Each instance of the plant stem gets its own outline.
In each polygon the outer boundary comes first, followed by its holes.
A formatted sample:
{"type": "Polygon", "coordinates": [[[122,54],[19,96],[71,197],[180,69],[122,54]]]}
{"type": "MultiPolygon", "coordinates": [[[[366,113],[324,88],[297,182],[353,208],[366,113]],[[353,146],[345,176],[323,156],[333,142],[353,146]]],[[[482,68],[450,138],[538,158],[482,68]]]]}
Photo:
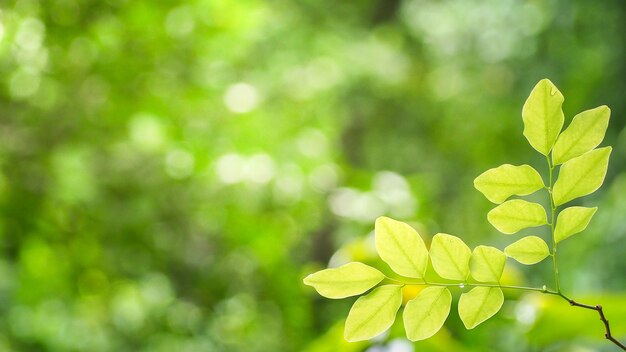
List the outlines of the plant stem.
{"type": "Polygon", "coordinates": [[[626,345],[622,344],[619,340],[612,336],[608,319],[605,317],[602,305],[589,305],[581,303],[569,298],[559,291],[555,291],[542,288],[493,284],[471,283],[446,283],[430,282],[425,280],[422,282],[406,282],[389,278],[387,277],[388,280],[404,285],[411,285],[440,286],[443,287],[495,287],[503,289],[513,289],[539,292],[558,296],[562,298],[572,306],[593,310],[597,311],[605,328],[605,338],[610,341],[623,350],[626,351],[626,345]]]}
{"type": "Polygon", "coordinates": [[[550,226],[550,230],[552,241],[552,253],[553,263],[554,277],[556,292],[561,293],[558,276],[557,253],[557,244],[555,240],[554,234],[555,226],[556,221],[555,216],[557,208],[555,205],[553,195],[553,176],[554,166],[549,156],[545,156],[547,161],[549,169],[549,185],[548,189],[551,211],[550,226]]]}
{"type": "Polygon", "coordinates": [[[551,161],[550,156],[546,156],[549,170],[549,185],[548,190],[551,210],[550,227],[552,242],[552,251],[555,285],[556,291],[551,291],[555,294],[561,297],[565,300],[572,306],[574,306],[597,311],[605,327],[605,338],[612,342],[617,346],[626,351],[626,346],[612,336],[611,333],[609,323],[605,316],[601,305],[597,305],[593,306],[577,302],[565,296],[561,291],[559,283],[557,259],[557,245],[554,234],[555,234],[555,225],[556,221],[555,216],[557,209],[555,205],[553,194],[553,186],[554,188],[553,178],[554,166],[551,161]]]}
{"type": "Polygon", "coordinates": [[[512,289],[532,291],[542,292],[547,294],[560,295],[558,292],[550,290],[544,288],[540,288],[520,286],[494,284],[470,283],[441,283],[425,281],[421,282],[406,282],[388,278],[387,279],[403,285],[424,285],[431,286],[454,287],[492,287],[504,289],[512,289]]]}
{"type": "Polygon", "coordinates": [[[567,297],[563,294],[559,292],[560,293],[556,293],[565,300],[572,306],[574,306],[597,311],[600,317],[600,319],[603,323],[605,328],[605,338],[610,341],[623,350],[626,351],[626,345],[623,344],[614,337],[612,335],[610,328],[609,322],[606,318],[604,314],[602,305],[596,305],[594,306],[581,303],[567,297]]]}

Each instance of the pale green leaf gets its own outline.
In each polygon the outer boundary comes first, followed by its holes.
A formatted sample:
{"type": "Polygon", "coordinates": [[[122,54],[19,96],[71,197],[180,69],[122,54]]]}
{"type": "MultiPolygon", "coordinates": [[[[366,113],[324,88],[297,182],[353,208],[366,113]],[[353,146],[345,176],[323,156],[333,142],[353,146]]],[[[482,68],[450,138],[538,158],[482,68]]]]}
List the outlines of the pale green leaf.
{"type": "Polygon", "coordinates": [[[580,156],[574,158],[564,163],[561,167],[558,179],[555,183],[553,191],[554,205],[558,206],[575,199],[592,193],[601,186],[607,173],[609,157],[612,151],[612,147],[605,147],[590,151],[580,156]]]}
{"type": "Polygon", "coordinates": [[[476,281],[483,282],[491,282],[498,283],[502,275],[506,261],[506,257],[502,251],[494,247],[480,245],[473,250],[470,262],[470,269],[471,275],[476,281]]]}
{"type": "Polygon", "coordinates": [[[345,325],[344,336],[346,340],[352,342],[366,340],[374,337],[391,327],[395,319],[398,310],[402,302],[401,285],[384,285],[375,289],[370,293],[357,299],[349,313],[345,325]]]}
{"type": "Polygon", "coordinates": [[[562,128],[564,121],[564,115],[562,109],[564,97],[554,84],[549,79],[543,79],[534,87],[523,107],[522,114],[524,125],[524,129],[523,133],[532,147],[544,155],[548,155],[556,140],[562,128]]]}
{"type": "Polygon", "coordinates": [[[574,206],[565,209],[558,214],[554,236],[556,243],[557,243],[569,237],[585,230],[591,220],[591,219],[597,210],[597,207],[589,208],[585,207],[574,206]]]}
{"type": "Polygon", "coordinates": [[[344,265],[337,268],[325,269],[309,275],[304,279],[304,283],[315,288],[320,295],[329,298],[343,298],[360,294],[368,290],[373,287],[386,277],[378,270],[364,264],[357,262],[353,262],[344,265]]]}
{"type": "Polygon", "coordinates": [[[513,234],[525,228],[540,226],[547,223],[547,216],[544,208],[540,204],[534,203],[519,199],[515,199],[506,202],[498,206],[490,211],[487,216],[490,223],[501,232],[505,234],[513,234]]]}
{"type": "Polygon", "coordinates": [[[376,220],[375,227],[375,242],[377,251],[382,259],[390,266],[393,271],[400,275],[415,278],[422,278],[426,270],[428,259],[428,251],[420,235],[408,224],[385,217],[380,217],[376,220]]]}
{"type": "Polygon", "coordinates": [[[581,155],[597,147],[602,141],[608,126],[610,115],[610,109],[606,106],[601,106],[596,108],[585,111],[575,116],[569,126],[560,134],[552,151],[552,159],[554,165],[559,165],[573,158],[581,155]]]}
{"type": "Polygon", "coordinates": [[[544,240],[536,236],[527,236],[511,244],[504,249],[504,253],[508,256],[525,265],[530,265],[538,263],[551,254],[548,247],[544,240]]]}
{"type": "Polygon", "coordinates": [[[461,295],[458,306],[459,316],[467,329],[472,329],[491,317],[499,311],[503,303],[504,299],[503,294],[501,289],[496,287],[475,287],[470,291],[461,295]]]}
{"type": "Polygon", "coordinates": [[[509,164],[505,164],[495,168],[489,169],[477,177],[474,181],[475,188],[485,195],[485,197],[493,203],[500,204],[512,195],[528,195],[544,187],[543,180],[537,171],[529,165],[524,165],[516,166],[509,164]]]}
{"type": "Polygon", "coordinates": [[[450,292],[447,288],[431,286],[424,289],[413,299],[408,302],[404,310],[403,317],[407,338],[412,341],[417,341],[426,339],[432,336],[440,330],[448,316],[450,310],[452,297],[450,292]]]}
{"type": "Polygon", "coordinates": [[[430,255],[433,267],[437,274],[443,278],[454,280],[465,280],[469,274],[469,263],[471,255],[471,250],[460,238],[448,234],[438,233],[432,239],[430,251],[430,255]]]}

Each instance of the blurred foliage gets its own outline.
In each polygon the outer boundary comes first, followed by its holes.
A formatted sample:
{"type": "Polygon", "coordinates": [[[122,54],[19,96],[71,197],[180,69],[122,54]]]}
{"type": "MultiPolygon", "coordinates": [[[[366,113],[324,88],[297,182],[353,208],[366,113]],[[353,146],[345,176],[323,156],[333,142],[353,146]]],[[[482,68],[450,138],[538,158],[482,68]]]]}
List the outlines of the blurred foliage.
{"type": "MultiPolygon", "coordinates": [[[[613,322],[623,316],[626,286],[624,254],[626,198],[626,3],[622,1],[405,0],[342,2],[323,0],[196,0],[188,1],[5,0],[0,7],[0,350],[39,351],[363,351],[538,350],[611,349],[590,326],[600,324],[593,315],[580,322],[562,301],[544,306],[519,295],[493,321],[467,333],[454,312],[444,329],[431,340],[411,346],[396,328],[371,344],[348,345],[342,341],[341,320],[351,302],[326,302],[301,283],[302,276],[319,268],[351,260],[371,261],[373,219],[383,214],[410,221],[427,237],[441,230],[462,236],[471,246],[486,242],[501,246],[508,241],[489,227],[485,215],[490,205],[472,188],[472,179],[486,169],[506,162],[542,161],[521,136],[521,105],[535,82],[549,76],[565,95],[566,125],[575,112],[605,104],[613,110],[606,143],[615,146],[604,191],[588,201],[601,207],[585,236],[562,246],[562,285],[570,294],[620,292],[607,314],[613,322]]],[[[549,267],[531,273],[513,265],[507,272],[513,282],[547,283],[549,267]]],[[[616,325],[614,335],[626,338],[626,326],[616,325]]]]}

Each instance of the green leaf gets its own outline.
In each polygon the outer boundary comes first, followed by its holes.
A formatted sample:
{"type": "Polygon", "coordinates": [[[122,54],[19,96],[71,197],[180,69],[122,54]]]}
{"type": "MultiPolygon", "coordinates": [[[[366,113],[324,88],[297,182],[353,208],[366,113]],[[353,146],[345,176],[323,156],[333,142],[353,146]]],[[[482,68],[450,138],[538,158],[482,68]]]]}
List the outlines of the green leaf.
{"type": "Polygon", "coordinates": [[[428,261],[428,251],[421,237],[412,227],[405,223],[385,217],[380,217],[376,220],[375,227],[375,241],[377,250],[380,256],[391,268],[396,273],[403,276],[415,278],[422,278],[426,270],[428,261]]]}
{"type": "Polygon", "coordinates": [[[524,105],[522,110],[522,114],[524,125],[524,129],[523,133],[532,147],[544,155],[548,155],[556,140],[562,128],[564,121],[564,115],[562,109],[564,97],[554,84],[549,79],[543,79],[534,87],[524,105]]]}
{"type": "Polygon", "coordinates": [[[352,262],[336,268],[322,270],[307,276],[304,280],[304,283],[315,288],[319,294],[325,297],[334,299],[343,298],[360,294],[368,290],[373,287],[386,277],[378,270],[364,264],[357,262],[352,262]]]}
{"type": "Polygon", "coordinates": [[[552,150],[552,159],[554,165],[559,165],[573,158],[581,155],[597,147],[602,141],[608,126],[611,110],[606,106],[601,106],[596,108],[584,111],[574,117],[568,128],[563,131],[559,136],[552,150]]]}
{"type": "Polygon", "coordinates": [[[489,169],[477,177],[474,181],[475,188],[485,195],[485,197],[493,203],[500,204],[512,195],[528,195],[544,187],[544,183],[540,175],[535,169],[528,165],[515,166],[510,164],[505,164],[495,168],[489,169]]]}
{"type": "Polygon", "coordinates": [[[549,249],[544,240],[536,236],[527,236],[511,244],[504,249],[504,253],[508,256],[523,264],[528,265],[536,264],[546,258],[550,253],[549,249]]]}
{"type": "Polygon", "coordinates": [[[524,200],[516,199],[505,202],[490,211],[487,216],[488,220],[496,229],[505,234],[513,234],[525,228],[539,226],[547,224],[547,216],[544,208],[539,204],[526,201],[524,200]]]}
{"type": "Polygon", "coordinates": [[[581,232],[585,230],[591,220],[591,219],[597,210],[597,207],[589,208],[585,207],[574,206],[565,209],[559,213],[556,225],[554,236],[556,243],[558,243],[567,238],[573,235],[581,232]]]}
{"type": "Polygon", "coordinates": [[[475,287],[470,291],[461,295],[458,306],[459,315],[464,324],[467,329],[472,329],[491,317],[499,311],[503,303],[504,299],[503,294],[501,289],[496,287],[475,287]]]}
{"type": "Polygon", "coordinates": [[[450,291],[444,287],[438,287],[432,286],[424,289],[413,299],[408,302],[404,310],[403,317],[407,338],[412,341],[417,341],[426,339],[432,336],[440,330],[449,314],[452,298],[450,291]]]}
{"type": "Polygon", "coordinates": [[[561,167],[558,179],[555,183],[553,191],[554,204],[557,206],[561,205],[576,198],[591,194],[601,186],[605,178],[608,167],[608,162],[612,149],[611,147],[605,147],[590,151],[580,156],[574,158],[564,163],[561,167]]]}
{"type": "Polygon", "coordinates": [[[385,285],[377,288],[370,293],[357,299],[349,313],[345,325],[344,336],[346,340],[352,342],[366,340],[375,337],[389,328],[393,324],[398,310],[402,302],[401,285],[385,285]]]}
{"type": "Polygon", "coordinates": [[[506,260],[506,257],[502,251],[494,247],[480,245],[473,250],[470,262],[470,267],[471,275],[476,281],[483,282],[499,282],[503,272],[506,260]]]}
{"type": "Polygon", "coordinates": [[[448,234],[438,233],[432,239],[430,251],[430,255],[433,267],[437,274],[443,278],[454,280],[465,280],[469,274],[469,263],[471,255],[471,250],[460,238],[448,234]]]}

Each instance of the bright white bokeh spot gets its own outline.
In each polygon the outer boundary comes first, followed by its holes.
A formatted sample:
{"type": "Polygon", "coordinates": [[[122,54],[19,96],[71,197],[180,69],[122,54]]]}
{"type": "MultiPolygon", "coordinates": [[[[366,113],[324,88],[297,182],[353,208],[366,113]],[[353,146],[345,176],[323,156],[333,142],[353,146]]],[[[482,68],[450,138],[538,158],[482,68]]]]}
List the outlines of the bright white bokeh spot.
{"type": "Polygon", "coordinates": [[[320,166],[316,168],[310,173],[309,178],[309,182],[312,188],[316,191],[320,193],[325,193],[333,189],[337,186],[339,177],[336,166],[333,164],[326,164],[320,166]]]}
{"type": "Polygon", "coordinates": [[[164,275],[160,273],[152,273],[140,284],[139,288],[141,295],[147,306],[155,308],[162,308],[170,304],[174,299],[174,293],[169,279],[164,275]]]}
{"type": "Polygon", "coordinates": [[[224,103],[229,110],[235,113],[246,113],[255,109],[259,102],[259,96],[256,88],[248,83],[239,82],[228,87],[224,95],[224,103]]]}
{"type": "Polygon", "coordinates": [[[347,50],[350,56],[351,64],[357,66],[365,73],[374,77],[382,83],[396,84],[406,79],[408,74],[410,60],[397,45],[373,36],[366,40],[355,41],[347,50]]]}
{"type": "Polygon", "coordinates": [[[132,117],[129,123],[129,133],[131,141],[136,145],[145,150],[156,150],[163,146],[165,139],[165,135],[162,124],[157,116],[146,113],[138,113],[132,117]]]}
{"type": "Polygon", "coordinates": [[[342,79],[342,74],[341,69],[337,63],[331,59],[322,57],[315,59],[305,66],[296,66],[284,72],[283,79],[284,83],[287,87],[286,92],[293,98],[301,100],[310,98],[316,94],[334,86],[342,79]]]}
{"type": "Polygon", "coordinates": [[[332,212],[340,216],[363,222],[369,222],[373,221],[378,217],[384,214],[386,210],[386,205],[382,200],[373,194],[368,192],[363,192],[350,188],[342,188],[335,191],[329,198],[329,204],[332,212]]]}
{"type": "Polygon", "coordinates": [[[304,176],[299,166],[295,164],[289,164],[284,166],[283,166],[277,174],[277,177],[274,183],[274,196],[279,202],[286,203],[290,203],[298,201],[301,199],[304,188],[304,176]]]}
{"type": "Polygon", "coordinates": [[[344,217],[351,217],[353,208],[353,204],[357,202],[359,196],[359,192],[353,189],[347,188],[342,188],[333,193],[329,199],[331,211],[337,215],[344,217]]]}
{"type": "Polygon", "coordinates": [[[10,77],[9,86],[10,93],[12,97],[17,98],[26,98],[31,96],[36,93],[39,88],[41,79],[37,73],[19,69],[13,73],[10,77]]]}
{"type": "Polygon", "coordinates": [[[254,183],[264,184],[270,181],[274,177],[275,171],[275,167],[273,159],[269,155],[262,153],[251,156],[247,161],[245,167],[246,178],[250,181],[254,183]]]}
{"type": "Polygon", "coordinates": [[[134,331],[142,327],[146,318],[146,314],[144,302],[139,292],[136,287],[129,284],[120,286],[113,295],[110,307],[111,311],[111,318],[113,323],[117,328],[129,331],[134,331]]]}
{"type": "Polygon", "coordinates": [[[388,351],[391,352],[414,352],[414,348],[412,342],[404,338],[397,338],[393,340],[388,344],[388,351]]]}
{"type": "Polygon", "coordinates": [[[388,171],[383,171],[376,174],[372,182],[373,193],[386,204],[391,215],[398,217],[410,217],[416,211],[416,201],[411,192],[409,183],[400,175],[396,173],[388,171]]]}
{"type": "Polygon", "coordinates": [[[194,30],[195,24],[194,14],[192,8],[188,6],[180,6],[170,11],[167,16],[165,23],[165,27],[168,34],[172,37],[181,37],[185,36],[189,34],[194,30]]]}
{"type": "Polygon", "coordinates": [[[240,182],[243,180],[246,161],[241,155],[232,153],[221,156],[217,161],[215,167],[215,171],[220,181],[226,184],[232,184],[240,182]]]}
{"type": "Polygon", "coordinates": [[[185,150],[181,149],[175,149],[167,153],[166,157],[165,162],[166,173],[171,177],[177,179],[182,179],[188,177],[193,173],[195,164],[195,160],[192,154],[185,150]]]}
{"type": "Polygon", "coordinates": [[[15,36],[15,40],[16,44],[22,48],[29,50],[34,51],[38,50],[42,45],[45,33],[45,26],[40,20],[32,18],[27,18],[22,21],[17,31],[15,36]]]}
{"type": "Polygon", "coordinates": [[[401,201],[405,199],[409,190],[409,184],[402,176],[396,173],[388,171],[383,171],[376,174],[372,182],[373,188],[381,198],[390,203],[393,203],[401,201]]]}
{"type": "Polygon", "coordinates": [[[523,300],[516,304],[515,309],[515,316],[518,322],[523,325],[530,326],[536,321],[537,317],[537,307],[531,301],[523,300]]]}
{"type": "Polygon", "coordinates": [[[320,130],[316,129],[308,129],[301,133],[297,140],[297,145],[299,152],[306,156],[313,158],[320,157],[327,153],[328,147],[328,140],[324,134],[320,130]]]}

